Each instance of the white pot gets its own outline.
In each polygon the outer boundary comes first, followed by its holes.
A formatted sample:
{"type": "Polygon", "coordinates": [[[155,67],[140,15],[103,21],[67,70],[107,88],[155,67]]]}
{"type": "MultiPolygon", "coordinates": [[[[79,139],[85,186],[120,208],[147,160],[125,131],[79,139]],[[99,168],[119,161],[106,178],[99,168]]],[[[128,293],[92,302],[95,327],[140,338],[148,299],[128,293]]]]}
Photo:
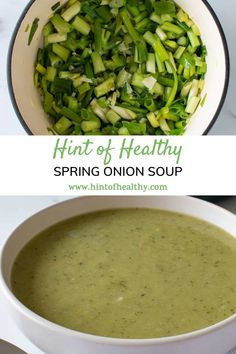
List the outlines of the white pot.
{"type": "MultiPolygon", "coordinates": [[[[44,112],[41,103],[39,95],[33,84],[34,65],[38,48],[41,44],[41,31],[52,12],[51,6],[55,4],[55,0],[32,0],[24,11],[15,29],[10,46],[8,62],[8,81],[12,102],[19,119],[26,130],[29,134],[40,135],[49,135],[47,128],[50,124],[48,116],[44,112]],[[35,18],[40,18],[39,27],[30,46],[27,45],[29,32],[25,32],[27,25],[31,24],[35,18]]],[[[202,96],[203,98],[207,92],[207,97],[204,107],[199,106],[187,127],[185,135],[199,135],[206,134],[213,125],[219,114],[224,102],[228,85],[229,77],[229,59],[226,41],[223,31],[215,14],[206,0],[176,0],[176,3],[182,7],[190,16],[200,29],[202,34],[202,38],[207,48],[208,52],[207,60],[208,70],[206,76],[206,84],[202,96]]]]}
{"type": "Polygon", "coordinates": [[[90,335],[67,329],[52,323],[35,314],[18,301],[11,291],[10,282],[11,270],[16,257],[25,244],[41,231],[56,223],[77,215],[94,211],[115,208],[130,208],[134,207],[153,208],[158,208],[183,213],[203,219],[220,227],[236,237],[236,216],[225,210],[207,202],[188,197],[84,197],[70,200],[56,205],[39,212],[20,225],[10,236],[4,246],[1,256],[1,263],[0,286],[5,295],[6,303],[13,319],[24,334],[37,346],[47,354],[191,354],[224,354],[236,344],[236,315],[229,318],[217,324],[204,329],[187,334],[167,338],[139,340],[131,340],[115,339],[90,335]]]}

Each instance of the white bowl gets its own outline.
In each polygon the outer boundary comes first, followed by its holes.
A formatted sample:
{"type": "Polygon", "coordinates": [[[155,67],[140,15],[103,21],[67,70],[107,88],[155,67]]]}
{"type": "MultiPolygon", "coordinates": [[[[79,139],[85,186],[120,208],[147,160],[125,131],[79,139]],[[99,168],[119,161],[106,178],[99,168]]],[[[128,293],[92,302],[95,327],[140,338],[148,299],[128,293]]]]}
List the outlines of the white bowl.
{"type": "Polygon", "coordinates": [[[1,256],[1,263],[0,285],[3,292],[12,317],[24,334],[36,345],[47,354],[191,354],[224,354],[236,344],[236,315],[207,328],[190,333],[173,337],[155,339],[131,340],[106,338],[77,332],[52,323],[35,314],[18,301],[11,291],[10,282],[11,270],[16,257],[25,244],[38,233],[56,223],[77,215],[94,211],[115,208],[130,208],[135,207],[156,208],[183,213],[203,219],[220,227],[236,237],[236,216],[221,208],[204,201],[189,197],[85,197],[70,200],[48,208],[34,215],[18,227],[10,236],[4,246],[1,256]]]}
{"type": "MultiPolygon", "coordinates": [[[[13,105],[17,115],[26,131],[30,134],[39,135],[49,135],[47,128],[50,124],[48,116],[44,113],[38,93],[34,86],[33,81],[34,65],[38,48],[42,43],[41,30],[47,21],[52,11],[51,6],[55,4],[55,0],[39,1],[41,0],[32,0],[23,12],[16,26],[10,46],[8,60],[8,77],[9,89],[13,105]],[[30,46],[27,45],[29,33],[24,31],[29,23],[30,25],[36,17],[40,19],[39,23],[39,27],[30,46]]],[[[176,0],[176,3],[186,11],[201,30],[203,41],[207,47],[208,53],[207,59],[208,69],[206,76],[206,84],[202,96],[203,98],[207,92],[207,98],[203,107],[199,106],[187,127],[185,135],[199,135],[206,134],[212,126],[217,118],[223,105],[226,95],[229,78],[229,56],[225,36],[220,24],[214,12],[206,0],[176,0]]],[[[65,0],[60,2],[65,4],[65,0]]]]}

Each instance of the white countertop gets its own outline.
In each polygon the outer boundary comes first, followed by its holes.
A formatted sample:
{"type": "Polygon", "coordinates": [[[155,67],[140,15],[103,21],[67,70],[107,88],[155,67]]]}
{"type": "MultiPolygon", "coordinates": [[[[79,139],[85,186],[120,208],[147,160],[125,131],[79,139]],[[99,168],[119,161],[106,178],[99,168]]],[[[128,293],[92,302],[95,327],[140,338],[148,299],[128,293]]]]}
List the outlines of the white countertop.
{"type": "MultiPolygon", "coordinates": [[[[0,62],[0,104],[0,135],[25,135],[26,133],[19,122],[17,117],[12,107],[9,96],[7,87],[6,70],[7,51],[12,33],[16,23],[23,9],[29,1],[27,0],[10,0],[8,1],[0,0],[0,37],[1,41],[0,62]]],[[[220,135],[236,135],[236,101],[234,95],[236,91],[236,65],[231,65],[231,78],[228,95],[223,109],[217,121],[211,130],[209,134],[220,135]]],[[[209,2],[212,6],[217,14],[224,28],[229,43],[232,64],[235,62],[236,56],[236,22],[234,16],[236,9],[236,4],[235,0],[227,0],[227,2],[223,2],[222,0],[209,0],[209,2]]]]}
{"type": "MultiPolygon", "coordinates": [[[[25,219],[29,217],[41,209],[60,201],[68,199],[64,197],[0,197],[0,213],[1,217],[0,222],[0,250],[3,243],[11,232],[25,219]]],[[[29,341],[18,329],[9,317],[7,309],[3,305],[3,301],[0,292],[0,338],[8,341],[16,345],[29,354],[44,354],[32,344],[29,341]]],[[[227,198],[218,200],[218,204],[230,210],[236,214],[236,197],[227,198]]],[[[9,353],[1,353],[1,348],[0,349],[0,354],[7,354],[9,353]]],[[[232,353],[230,354],[236,354],[236,352],[232,353]]]]}

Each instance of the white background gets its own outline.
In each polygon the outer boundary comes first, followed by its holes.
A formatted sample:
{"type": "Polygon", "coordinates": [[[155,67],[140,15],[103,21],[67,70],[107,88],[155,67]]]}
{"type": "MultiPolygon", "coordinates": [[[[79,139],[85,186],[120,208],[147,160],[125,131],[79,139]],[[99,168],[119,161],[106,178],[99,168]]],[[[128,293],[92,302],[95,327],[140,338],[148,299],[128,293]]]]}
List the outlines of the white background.
{"type": "MultiPolygon", "coordinates": [[[[26,134],[24,130],[19,122],[11,104],[7,89],[6,70],[6,65],[7,51],[12,33],[18,19],[23,9],[29,1],[27,0],[0,0],[0,44],[1,42],[0,58],[0,134],[9,135],[26,134]]],[[[236,101],[235,97],[236,87],[236,66],[234,65],[236,58],[236,23],[235,19],[236,7],[236,0],[209,0],[209,2],[212,6],[217,14],[223,26],[229,43],[231,59],[231,78],[229,90],[225,105],[216,123],[210,132],[210,134],[231,135],[236,134],[236,101]]],[[[217,72],[216,74],[216,82],[217,80],[217,72]]],[[[24,88],[22,82],[22,90],[24,88]]]]}
{"type": "MultiPolygon", "coordinates": [[[[0,249],[7,237],[20,223],[41,209],[42,209],[55,203],[67,199],[60,197],[0,197],[0,208],[1,212],[0,227],[0,249]]],[[[44,354],[26,339],[17,328],[8,316],[8,312],[2,303],[1,292],[0,295],[0,337],[18,346],[29,354],[44,354]]],[[[231,198],[223,198],[218,200],[218,204],[230,210],[236,214],[236,197],[231,198]]],[[[6,352],[2,353],[0,348],[0,354],[7,354],[6,352]]]]}
{"type": "MultiPolygon", "coordinates": [[[[42,137],[38,136],[30,137],[25,136],[9,137],[4,136],[0,140],[1,174],[0,195],[87,195],[99,195],[104,194],[108,195],[121,194],[122,192],[113,190],[103,191],[70,191],[68,185],[93,183],[106,184],[120,183],[127,184],[137,183],[151,185],[168,185],[168,191],[149,191],[146,195],[184,195],[188,194],[197,195],[236,195],[236,172],[235,163],[236,141],[235,136],[226,137],[222,136],[198,137],[172,137],[168,138],[152,137],[147,138],[143,137],[112,137],[112,146],[117,148],[112,152],[113,159],[110,166],[116,167],[125,166],[141,167],[158,166],[175,166],[175,158],[167,156],[132,156],[129,160],[125,159],[119,160],[118,155],[123,140],[134,141],[136,145],[147,146],[152,146],[153,141],[168,140],[172,146],[183,146],[179,165],[183,168],[182,174],[176,177],[147,177],[106,177],[102,174],[98,177],[72,177],[68,176],[62,177],[54,177],[54,166],[98,166],[103,170],[103,156],[97,156],[96,151],[88,156],[70,156],[63,159],[53,160],[53,154],[56,142],[59,138],[54,136],[42,137]]],[[[72,145],[81,145],[88,137],[60,137],[60,141],[68,140],[68,142],[73,141],[72,145]]],[[[110,137],[90,137],[96,147],[100,145],[106,146],[110,137]]],[[[122,194],[131,195],[144,195],[142,191],[130,191],[122,194]]]]}

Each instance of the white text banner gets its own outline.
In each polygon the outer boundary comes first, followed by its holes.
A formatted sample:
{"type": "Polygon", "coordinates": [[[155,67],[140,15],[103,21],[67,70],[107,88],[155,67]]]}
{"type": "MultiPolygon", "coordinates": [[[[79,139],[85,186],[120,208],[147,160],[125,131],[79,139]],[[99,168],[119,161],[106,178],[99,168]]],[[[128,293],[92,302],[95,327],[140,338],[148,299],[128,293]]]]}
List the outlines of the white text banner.
{"type": "Polygon", "coordinates": [[[157,136],[141,137],[107,137],[87,136],[77,137],[73,136],[63,137],[54,136],[50,137],[38,136],[31,137],[19,136],[1,136],[0,141],[0,161],[1,165],[0,184],[0,195],[119,195],[236,195],[236,140],[234,136],[176,137],[157,136]]]}

